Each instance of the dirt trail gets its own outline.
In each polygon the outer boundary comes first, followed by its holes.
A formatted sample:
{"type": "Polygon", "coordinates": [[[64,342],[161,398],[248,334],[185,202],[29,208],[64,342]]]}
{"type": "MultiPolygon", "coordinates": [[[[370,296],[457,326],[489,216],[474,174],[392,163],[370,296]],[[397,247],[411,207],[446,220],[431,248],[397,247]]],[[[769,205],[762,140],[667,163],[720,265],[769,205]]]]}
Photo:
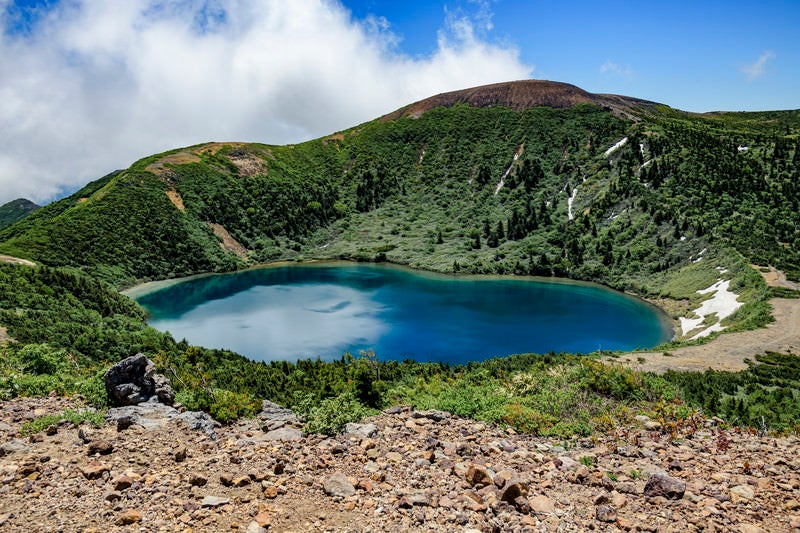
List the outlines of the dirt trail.
{"type": "Polygon", "coordinates": [[[5,255],[0,255],[0,262],[4,262],[6,263],[22,265],[31,266],[35,266],[34,262],[24,259],[14,257],[5,255]]]}
{"type": "MultiPolygon", "coordinates": [[[[721,335],[707,344],[674,349],[669,351],[669,357],[662,352],[629,353],[623,355],[615,360],[635,369],[660,373],[670,369],[685,371],[703,371],[707,369],[736,371],[746,369],[745,359],[755,360],[755,356],[769,351],[800,354],[800,299],[775,298],[770,301],[775,321],[764,328],[755,330],[721,335]]],[[[799,290],[800,285],[787,280],[782,272],[771,269],[770,272],[762,273],[769,286],[779,286],[799,290]]]]}

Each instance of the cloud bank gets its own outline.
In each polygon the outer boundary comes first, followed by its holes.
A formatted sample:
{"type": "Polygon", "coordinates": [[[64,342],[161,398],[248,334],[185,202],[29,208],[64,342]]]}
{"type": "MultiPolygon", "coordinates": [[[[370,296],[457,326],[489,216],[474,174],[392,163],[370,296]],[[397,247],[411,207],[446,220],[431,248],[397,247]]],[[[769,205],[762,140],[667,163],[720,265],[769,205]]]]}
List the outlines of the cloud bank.
{"type": "Polygon", "coordinates": [[[42,203],[114,169],[126,167],[137,158],[167,149],[214,140],[239,140],[281,144],[305,140],[346,128],[433,94],[483,84],[531,77],[534,68],[521,62],[516,48],[490,42],[484,2],[475,13],[444,13],[436,49],[427,57],[410,57],[398,49],[399,40],[385,19],[354,20],[342,5],[332,0],[132,0],[120,2],[101,0],[64,0],[23,24],[0,2],[0,98],[0,203],[22,196],[42,203]]]}

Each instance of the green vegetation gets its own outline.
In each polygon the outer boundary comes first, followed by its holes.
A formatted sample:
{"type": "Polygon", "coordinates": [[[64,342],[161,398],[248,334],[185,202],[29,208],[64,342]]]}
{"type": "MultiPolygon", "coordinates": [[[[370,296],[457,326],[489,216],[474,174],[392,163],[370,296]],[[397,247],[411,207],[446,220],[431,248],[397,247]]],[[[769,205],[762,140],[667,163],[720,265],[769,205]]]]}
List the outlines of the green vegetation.
{"type": "Polygon", "coordinates": [[[97,427],[101,427],[105,421],[105,416],[104,412],[89,409],[75,410],[68,409],[58,414],[45,416],[34,419],[27,422],[22,426],[21,431],[22,435],[27,435],[37,433],[46,429],[51,426],[63,423],[69,423],[77,426],[85,422],[97,427]]]}
{"type": "Polygon", "coordinates": [[[372,411],[400,402],[509,425],[523,431],[562,436],[584,435],[644,413],[667,422],[687,418],[695,408],[745,424],[788,430],[798,427],[798,412],[783,400],[797,398],[797,371],[793,357],[768,354],[744,373],[670,374],[660,377],[605,365],[579,355],[522,355],[459,367],[409,362],[379,362],[373,353],[326,363],[317,361],[254,363],[234,353],[187,345],[146,326],[143,309],[115,290],[143,281],[240,268],[252,264],[279,260],[342,259],[391,262],[443,272],[556,276],[595,281],[659,301],[675,319],[698,306],[703,296],[696,294],[724,276],[745,305],[725,322],[728,331],[760,327],[770,321],[769,297],[796,297],[796,290],[768,289],[751,264],[769,264],[785,271],[790,279],[800,279],[800,140],[789,132],[800,129],[798,112],[692,115],[662,107],[642,112],[635,122],[593,105],[516,111],[498,106],[481,108],[458,105],[429,111],[420,117],[370,122],[324,139],[283,147],[241,143],[201,145],[154,155],[102,178],[0,230],[0,253],[34,260],[45,267],[0,266],[0,323],[13,340],[0,345],[0,392],[2,396],[82,393],[94,406],[106,405],[101,374],[110,363],[144,351],[172,381],[180,402],[226,421],[255,412],[262,397],[293,407],[306,417],[309,430],[330,433],[372,411]],[[625,137],[628,143],[605,152],[625,137]]]}
{"type": "Polygon", "coordinates": [[[0,228],[8,226],[24,218],[39,208],[36,204],[25,199],[17,199],[2,205],[0,205],[0,228]]]}

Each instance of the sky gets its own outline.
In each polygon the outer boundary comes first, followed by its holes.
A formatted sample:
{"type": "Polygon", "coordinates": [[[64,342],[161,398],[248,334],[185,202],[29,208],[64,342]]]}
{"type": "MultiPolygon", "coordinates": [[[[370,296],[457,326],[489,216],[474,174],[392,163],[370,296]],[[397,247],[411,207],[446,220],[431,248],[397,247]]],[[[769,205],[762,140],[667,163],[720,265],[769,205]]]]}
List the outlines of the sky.
{"type": "Polygon", "coordinates": [[[90,181],[153,153],[209,141],[243,141],[283,144],[305,141],[356,125],[437,93],[492,83],[531,78],[568,82],[591,92],[620,94],[658,101],[686,111],[800,109],[800,1],[675,1],[402,0],[0,0],[0,204],[22,196],[42,204],[69,194],[90,181]]]}

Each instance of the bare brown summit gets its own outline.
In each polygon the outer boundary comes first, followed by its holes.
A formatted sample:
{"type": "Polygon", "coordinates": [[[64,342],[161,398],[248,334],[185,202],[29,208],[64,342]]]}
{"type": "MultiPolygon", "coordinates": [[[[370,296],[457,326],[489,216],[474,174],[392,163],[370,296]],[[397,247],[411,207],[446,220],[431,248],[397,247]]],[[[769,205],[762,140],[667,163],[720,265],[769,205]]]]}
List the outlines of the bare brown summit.
{"type": "Polygon", "coordinates": [[[632,110],[657,106],[655,102],[619,95],[591,93],[571,84],[542,80],[522,80],[488,85],[439,94],[412,104],[382,117],[383,122],[410,116],[417,118],[426,112],[438,107],[451,107],[458,104],[464,104],[475,107],[488,107],[496,105],[504,106],[519,111],[535,107],[569,108],[582,103],[592,104],[607,108],[619,115],[630,116],[632,110]]]}

